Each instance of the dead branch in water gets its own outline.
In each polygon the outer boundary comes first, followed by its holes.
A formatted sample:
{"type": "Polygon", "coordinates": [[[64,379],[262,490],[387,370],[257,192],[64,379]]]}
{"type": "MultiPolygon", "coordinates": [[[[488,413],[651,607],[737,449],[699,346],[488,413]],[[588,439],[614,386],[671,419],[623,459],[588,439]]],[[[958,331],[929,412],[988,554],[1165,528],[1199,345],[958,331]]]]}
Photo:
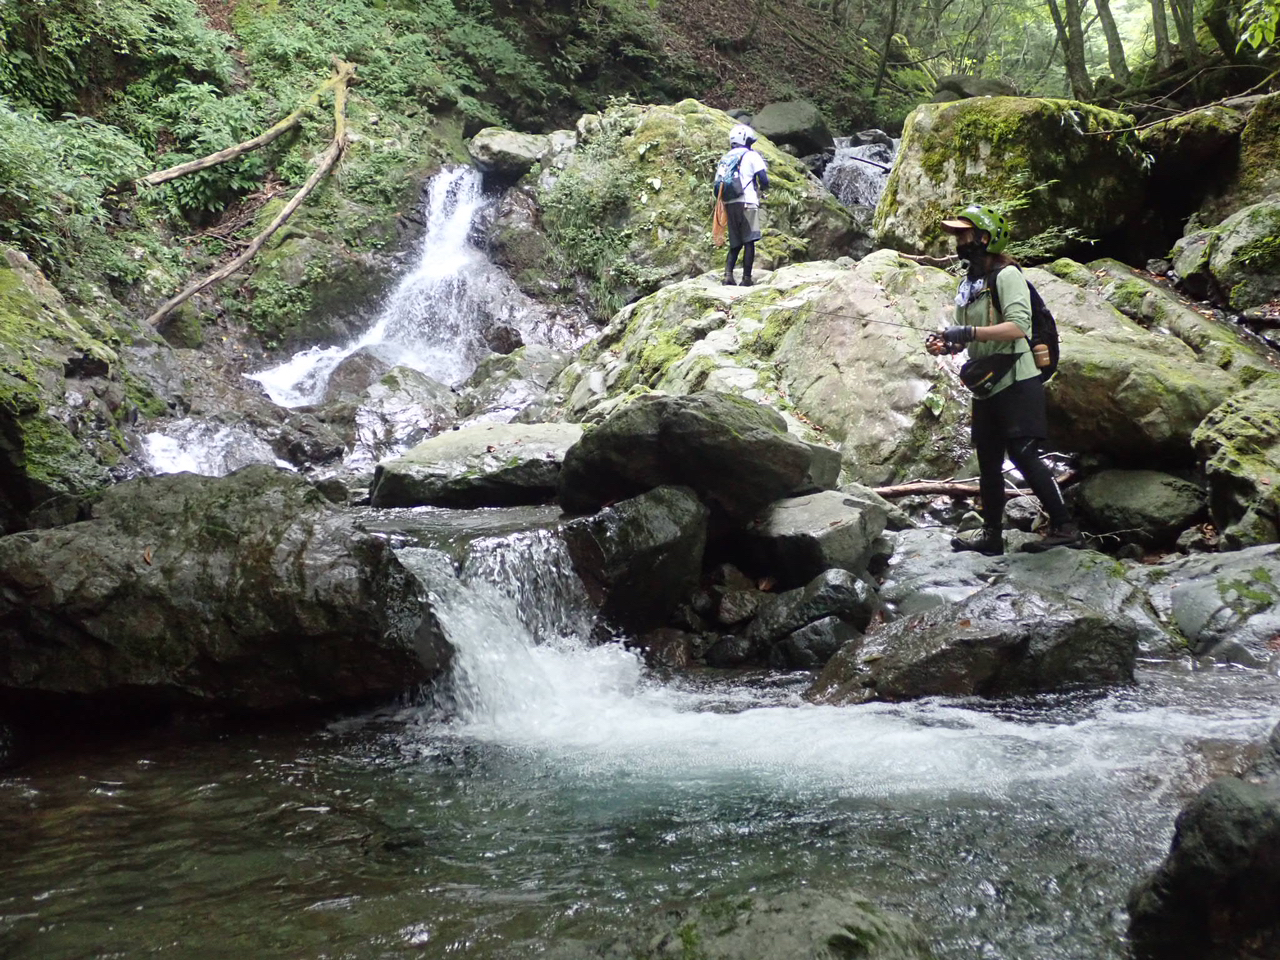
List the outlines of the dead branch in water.
{"type": "MultiPolygon", "coordinates": [[[[874,492],[887,499],[891,499],[914,495],[937,496],[948,496],[961,499],[980,496],[980,486],[976,483],[945,481],[915,481],[909,483],[872,488],[874,492]]],[[[1078,474],[1074,471],[1070,471],[1056,478],[1060,487],[1071,485],[1078,480],[1078,474]]],[[[1006,499],[1011,499],[1021,496],[1033,496],[1032,491],[1014,488],[1006,488],[1004,492],[1006,499]]]]}

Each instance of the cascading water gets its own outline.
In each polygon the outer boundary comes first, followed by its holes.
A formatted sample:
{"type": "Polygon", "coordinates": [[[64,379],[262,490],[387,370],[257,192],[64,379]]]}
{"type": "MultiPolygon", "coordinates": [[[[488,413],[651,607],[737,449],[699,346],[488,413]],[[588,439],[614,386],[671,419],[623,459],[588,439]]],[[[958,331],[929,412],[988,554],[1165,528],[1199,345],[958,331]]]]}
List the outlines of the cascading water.
{"type": "Polygon", "coordinates": [[[899,142],[882,135],[879,139],[869,142],[853,142],[852,138],[838,138],[835,155],[823,172],[823,184],[847,207],[875,207],[885,188],[899,142]]]}
{"type": "Polygon", "coordinates": [[[146,463],[155,474],[187,472],[208,476],[220,477],[253,463],[273,463],[286,469],[293,469],[291,465],[277,458],[270,447],[246,428],[190,419],[183,419],[167,424],[162,430],[146,435],[143,440],[143,450],[146,463]]]}
{"type": "Polygon", "coordinates": [[[498,326],[512,327],[529,343],[539,340],[538,313],[512,281],[469,241],[474,221],[490,201],[483,193],[481,175],[471,167],[453,167],[436,174],[427,187],[426,228],[416,266],[400,282],[368,331],[348,345],[306,349],[280,365],[249,376],[261,383],[275,403],[291,407],[321,402],[330,375],[343,360],[362,349],[373,348],[389,364],[408,366],[450,386],[464,380],[489,351],[484,334],[498,326]]]}

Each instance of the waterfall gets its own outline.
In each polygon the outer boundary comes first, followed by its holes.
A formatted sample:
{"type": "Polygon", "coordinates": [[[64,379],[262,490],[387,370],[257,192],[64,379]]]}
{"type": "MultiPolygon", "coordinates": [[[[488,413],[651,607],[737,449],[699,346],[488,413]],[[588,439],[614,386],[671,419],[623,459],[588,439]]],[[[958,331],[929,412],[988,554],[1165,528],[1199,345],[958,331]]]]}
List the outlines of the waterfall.
{"type": "Polygon", "coordinates": [[[233,426],[187,418],[168,423],[161,430],[146,435],[143,439],[144,458],[152,473],[161,474],[188,472],[207,476],[220,477],[253,463],[273,463],[288,470],[294,467],[276,457],[270,446],[245,427],[233,426]]]}
{"type": "MultiPolygon", "coordinates": [[[[1144,695],[1121,689],[1101,697],[1060,698],[1048,707],[1003,705],[935,698],[913,703],[834,707],[805,703],[800,694],[810,678],[802,673],[760,684],[709,681],[695,673],[660,679],[620,643],[593,644],[589,638],[590,609],[563,545],[553,530],[475,540],[457,578],[432,591],[433,608],[456,654],[448,684],[419,727],[424,743],[442,735],[500,750],[550,775],[594,784],[627,782],[632,799],[719,789],[736,791],[758,789],[877,798],[957,794],[1004,798],[1045,793],[1088,806],[1139,773],[1153,796],[1172,794],[1185,770],[1185,742],[1209,736],[1244,739],[1265,730],[1252,709],[1166,707],[1167,685],[1182,682],[1175,673],[1159,678],[1144,695]]],[[[397,553],[408,566],[422,568],[434,551],[411,548],[397,553]]]]}
{"type": "MultiPolygon", "coordinates": [[[[870,142],[853,142],[853,138],[839,138],[835,155],[823,173],[823,184],[847,207],[859,206],[875,207],[884,191],[899,142],[881,134],[870,142]]],[[[865,136],[879,132],[869,132],[865,136]]]]}
{"type": "Polygon", "coordinates": [[[360,349],[377,347],[378,355],[392,364],[410,367],[451,386],[464,381],[487,352],[486,333],[498,326],[510,326],[528,338],[533,335],[536,311],[512,281],[469,241],[474,221],[491,201],[483,193],[480,173],[470,167],[447,168],[431,179],[426,192],[426,227],[415,267],[405,275],[383,305],[375,322],[365,333],[346,345],[306,349],[278,366],[248,376],[261,383],[275,403],[291,407],[321,402],[330,374],[345,359],[360,349]]]}

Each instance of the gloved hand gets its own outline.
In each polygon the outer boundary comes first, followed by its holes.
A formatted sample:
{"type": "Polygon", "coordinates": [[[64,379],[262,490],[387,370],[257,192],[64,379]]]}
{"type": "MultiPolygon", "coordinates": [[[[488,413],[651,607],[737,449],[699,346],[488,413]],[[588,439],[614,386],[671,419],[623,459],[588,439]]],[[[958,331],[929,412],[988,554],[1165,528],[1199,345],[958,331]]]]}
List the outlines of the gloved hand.
{"type": "Polygon", "coordinates": [[[948,346],[963,347],[976,339],[976,328],[972,326],[951,326],[941,332],[941,338],[948,346]]]}

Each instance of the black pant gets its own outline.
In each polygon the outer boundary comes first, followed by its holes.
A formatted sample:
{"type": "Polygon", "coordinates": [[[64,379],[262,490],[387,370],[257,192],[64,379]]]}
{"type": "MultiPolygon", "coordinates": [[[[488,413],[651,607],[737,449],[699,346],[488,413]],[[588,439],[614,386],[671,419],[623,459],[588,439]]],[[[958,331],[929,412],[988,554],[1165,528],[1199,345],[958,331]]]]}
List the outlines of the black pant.
{"type": "Polygon", "coordinates": [[[1041,443],[1047,434],[1044,392],[1042,382],[1037,377],[1017,382],[989,399],[974,401],[971,434],[979,462],[980,490],[985,526],[993,529],[1001,527],[1005,503],[1003,465],[1006,455],[1022,475],[1048,514],[1051,526],[1059,527],[1071,520],[1060,490],[1049,469],[1041,458],[1041,443]]]}

